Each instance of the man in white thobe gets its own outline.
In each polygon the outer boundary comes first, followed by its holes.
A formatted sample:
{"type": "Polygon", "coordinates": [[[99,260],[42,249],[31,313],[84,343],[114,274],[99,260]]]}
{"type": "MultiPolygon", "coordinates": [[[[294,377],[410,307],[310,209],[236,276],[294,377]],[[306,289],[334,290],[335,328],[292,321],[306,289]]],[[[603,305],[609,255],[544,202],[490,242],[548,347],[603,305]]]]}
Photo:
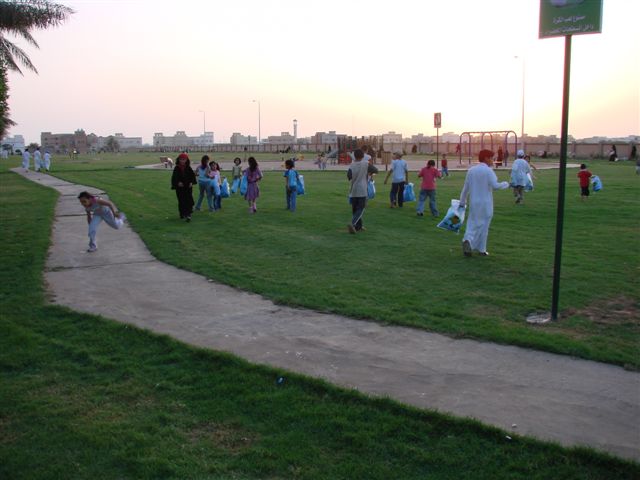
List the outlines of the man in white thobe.
{"type": "Polygon", "coordinates": [[[516,199],[515,203],[518,204],[522,203],[524,199],[524,189],[528,182],[528,177],[531,173],[531,169],[529,163],[524,158],[525,154],[523,150],[518,150],[517,154],[517,158],[513,163],[511,173],[511,185],[513,188],[516,199]]]}
{"type": "Polygon", "coordinates": [[[45,151],[44,158],[44,167],[48,173],[50,171],[51,161],[51,154],[47,151],[45,151]]]}
{"type": "Polygon", "coordinates": [[[31,155],[27,148],[25,148],[22,155],[22,166],[27,172],[29,169],[31,155]]]}
{"type": "Polygon", "coordinates": [[[489,150],[480,150],[479,155],[480,164],[469,169],[460,197],[460,206],[464,207],[469,200],[470,206],[465,234],[463,238],[462,248],[464,256],[471,256],[474,250],[484,256],[488,255],[486,247],[489,228],[493,214],[493,190],[500,189],[506,189],[510,186],[508,182],[498,182],[497,176],[491,168],[493,153],[489,150]]]}
{"type": "Polygon", "coordinates": [[[37,147],[33,155],[34,159],[34,169],[37,173],[40,170],[42,161],[41,153],[39,147],[37,147]]]}

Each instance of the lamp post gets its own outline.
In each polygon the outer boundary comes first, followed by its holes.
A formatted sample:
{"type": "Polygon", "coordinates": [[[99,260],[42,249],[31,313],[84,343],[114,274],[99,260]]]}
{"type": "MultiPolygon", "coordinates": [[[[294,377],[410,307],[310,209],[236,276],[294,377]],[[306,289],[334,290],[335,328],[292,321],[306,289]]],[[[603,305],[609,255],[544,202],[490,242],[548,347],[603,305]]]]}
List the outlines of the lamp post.
{"type": "Polygon", "coordinates": [[[251,102],[259,104],[258,105],[258,145],[260,145],[261,139],[261,112],[260,101],[258,100],[254,100],[251,102]]]}
{"type": "Polygon", "coordinates": [[[203,113],[203,134],[207,133],[206,132],[206,112],[203,110],[197,110],[201,113],[203,113]]]}
{"type": "Polygon", "coordinates": [[[524,151],[524,133],[525,111],[525,67],[525,60],[523,56],[517,56],[517,55],[513,57],[516,59],[521,59],[522,63],[522,82],[521,105],[521,134],[520,136],[522,148],[524,151]]]}

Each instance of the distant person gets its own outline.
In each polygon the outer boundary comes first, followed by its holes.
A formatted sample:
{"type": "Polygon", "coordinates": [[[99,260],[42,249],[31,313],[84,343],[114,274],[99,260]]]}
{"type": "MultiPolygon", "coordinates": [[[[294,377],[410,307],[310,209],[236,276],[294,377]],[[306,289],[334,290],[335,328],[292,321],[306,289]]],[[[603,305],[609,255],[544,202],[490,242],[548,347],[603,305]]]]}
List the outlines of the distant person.
{"type": "Polygon", "coordinates": [[[493,215],[493,190],[500,189],[506,189],[510,186],[508,182],[498,182],[495,172],[491,168],[493,161],[493,152],[489,150],[481,150],[478,155],[480,164],[473,167],[468,170],[460,197],[460,207],[464,207],[469,201],[470,205],[467,224],[462,244],[463,256],[471,256],[473,251],[478,251],[480,255],[489,256],[486,248],[489,229],[493,215]]]}
{"type": "Polygon", "coordinates": [[[118,212],[114,204],[110,201],[94,196],[84,190],[78,195],[78,199],[85,209],[87,216],[89,243],[89,247],[87,252],[91,253],[97,251],[97,246],[96,237],[99,224],[104,221],[111,227],[115,229],[121,229],[126,218],[122,212],[118,212]]]}
{"type": "Polygon", "coordinates": [[[36,147],[36,148],[33,155],[34,161],[34,169],[37,173],[43,167],[42,162],[42,158],[40,150],[40,147],[36,147]]]}
{"type": "Polygon", "coordinates": [[[196,181],[196,176],[190,164],[190,160],[188,154],[183,152],[177,157],[171,180],[171,188],[175,190],[178,203],[179,214],[181,219],[185,219],[187,223],[191,221],[192,211],[194,204],[192,192],[192,188],[196,181]]]}
{"type": "Polygon", "coordinates": [[[446,176],[447,177],[449,176],[448,167],[448,161],[446,156],[443,152],[441,160],[442,176],[446,176]]]}
{"type": "Polygon", "coordinates": [[[47,172],[49,172],[51,167],[51,155],[49,151],[47,150],[45,150],[44,159],[44,167],[47,172]]]}
{"type": "Polygon", "coordinates": [[[294,167],[294,163],[290,160],[285,160],[285,166],[286,170],[283,175],[285,179],[285,189],[287,210],[295,213],[296,206],[298,174],[294,167]]]}
{"type": "Polygon", "coordinates": [[[497,162],[501,167],[503,164],[504,160],[504,156],[503,152],[502,147],[499,147],[497,153],[497,162]]]}
{"type": "Polygon", "coordinates": [[[260,194],[258,183],[263,177],[256,160],[254,157],[248,157],[248,167],[244,173],[247,179],[247,191],[245,195],[245,200],[247,200],[249,204],[249,213],[255,214],[257,211],[257,200],[260,194]]]}
{"type": "Polygon", "coordinates": [[[30,160],[31,156],[29,151],[28,148],[25,148],[22,155],[22,166],[25,170],[25,173],[29,171],[30,164],[30,160]]]}
{"type": "Polygon", "coordinates": [[[530,168],[534,170],[537,170],[537,167],[532,163],[531,162],[531,156],[529,155],[525,155],[524,159],[529,163],[530,168]]]}
{"type": "Polygon", "coordinates": [[[352,217],[351,222],[348,226],[349,233],[354,234],[364,230],[363,221],[363,217],[366,205],[368,193],[368,182],[369,176],[378,173],[378,169],[372,164],[364,160],[365,155],[362,149],[356,149],[353,153],[353,160],[347,172],[347,177],[350,182],[350,188],[349,195],[352,208],[352,217]]]}
{"type": "Polygon", "coordinates": [[[612,162],[617,161],[618,159],[616,146],[615,145],[611,145],[611,149],[608,156],[609,156],[609,161],[612,162]]]}
{"type": "Polygon", "coordinates": [[[531,169],[528,162],[524,159],[525,155],[524,150],[518,150],[516,160],[513,162],[511,172],[511,185],[513,189],[516,204],[521,204],[524,200],[524,193],[525,187],[528,183],[528,179],[527,175],[531,175],[531,169]]]}
{"type": "Polygon", "coordinates": [[[436,168],[434,160],[429,160],[426,167],[420,170],[417,177],[422,178],[421,187],[417,209],[417,215],[423,217],[426,199],[429,198],[429,206],[432,217],[437,217],[439,215],[436,204],[436,179],[442,177],[441,172],[436,168]]]}
{"type": "Polygon", "coordinates": [[[590,194],[589,185],[590,187],[590,181],[592,174],[587,168],[586,164],[580,164],[580,170],[577,174],[581,191],[581,201],[587,200],[590,194]]]}
{"type": "Polygon", "coordinates": [[[214,211],[214,206],[212,188],[211,183],[212,179],[208,175],[210,157],[208,155],[204,155],[201,159],[200,165],[196,169],[198,188],[199,186],[199,196],[195,206],[196,211],[201,211],[201,206],[205,196],[206,196],[210,213],[214,211]]]}
{"type": "Polygon", "coordinates": [[[459,144],[456,145],[455,153],[456,155],[460,155],[461,151],[461,145],[459,144]]]}
{"type": "Polygon", "coordinates": [[[389,177],[392,176],[392,186],[390,194],[390,208],[396,208],[394,207],[402,208],[404,199],[404,188],[406,183],[408,183],[408,166],[406,162],[402,157],[402,153],[396,152],[392,161],[390,169],[385,177],[384,184],[387,184],[389,177]]]}
{"type": "Polygon", "coordinates": [[[636,161],[638,157],[637,150],[637,148],[635,144],[632,144],[631,147],[629,155],[629,160],[632,161],[636,161]]]}
{"type": "Polygon", "coordinates": [[[239,187],[242,175],[242,169],[241,165],[242,161],[240,157],[236,157],[233,161],[234,165],[232,168],[232,180],[231,193],[235,193],[239,187]]]}
{"type": "Polygon", "coordinates": [[[214,208],[216,211],[222,208],[221,204],[222,200],[221,187],[222,183],[221,170],[220,165],[216,162],[212,160],[209,164],[209,168],[207,173],[211,181],[210,186],[212,190],[213,194],[214,208]]]}

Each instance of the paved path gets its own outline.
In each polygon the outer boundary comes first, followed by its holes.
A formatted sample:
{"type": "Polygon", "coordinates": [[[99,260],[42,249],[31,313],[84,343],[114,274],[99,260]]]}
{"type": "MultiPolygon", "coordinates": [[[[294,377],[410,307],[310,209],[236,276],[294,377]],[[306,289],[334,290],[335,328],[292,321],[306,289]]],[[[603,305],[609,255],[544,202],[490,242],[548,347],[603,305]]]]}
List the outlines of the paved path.
{"type": "Polygon", "coordinates": [[[97,314],[171,336],[190,344],[231,352],[251,361],[322,378],[330,382],[374,395],[387,396],[407,404],[475,418],[509,431],[555,441],[565,445],[586,445],[640,461],[640,374],[609,365],[531,350],[469,340],[460,340],[409,328],[393,327],[310,311],[279,306],[262,297],[208,281],[204,277],[169,266],[153,258],[139,237],[128,227],[117,232],[103,225],[99,233],[99,250],[92,254],[85,253],[87,245],[85,216],[75,197],[79,191],[96,189],[68,183],[51,176],[13,169],[35,182],[60,191],[45,275],[47,286],[53,302],[79,311],[97,314]],[[192,308],[185,314],[179,306],[184,304],[187,295],[192,308]],[[91,284],[91,295],[81,295],[87,286],[91,284]],[[216,298],[214,306],[207,299],[216,298]]]}

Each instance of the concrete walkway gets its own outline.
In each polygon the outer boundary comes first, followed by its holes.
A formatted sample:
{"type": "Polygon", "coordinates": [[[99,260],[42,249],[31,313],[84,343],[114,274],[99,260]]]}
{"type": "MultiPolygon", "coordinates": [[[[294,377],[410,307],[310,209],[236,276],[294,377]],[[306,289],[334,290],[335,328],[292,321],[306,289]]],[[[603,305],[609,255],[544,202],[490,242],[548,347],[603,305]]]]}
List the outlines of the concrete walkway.
{"type": "Polygon", "coordinates": [[[310,311],[279,306],[259,296],[212,282],[201,276],[172,267],[154,259],[136,233],[128,227],[117,232],[103,224],[98,236],[99,250],[92,254],[87,253],[86,219],[76,197],[78,191],[95,189],[69,183],[48,175],[14,169],[16,173],[60,192],[45,275],[48,290],[53,302],[83,312],[100,315],[174,337],[189,344],[230,352],[251,361],[322,378],[335,384],[375,395],[390,397],[406,404],[474,418],[512,432],[558,442],[564,445],[585,445],[640,461],[640,374],[609,365],[531,350],[469,340],[460,340],[409,328],[393,327],[310,311]],[[192,307],[187,314],[179,307],[188,300],[192,307]]]}

